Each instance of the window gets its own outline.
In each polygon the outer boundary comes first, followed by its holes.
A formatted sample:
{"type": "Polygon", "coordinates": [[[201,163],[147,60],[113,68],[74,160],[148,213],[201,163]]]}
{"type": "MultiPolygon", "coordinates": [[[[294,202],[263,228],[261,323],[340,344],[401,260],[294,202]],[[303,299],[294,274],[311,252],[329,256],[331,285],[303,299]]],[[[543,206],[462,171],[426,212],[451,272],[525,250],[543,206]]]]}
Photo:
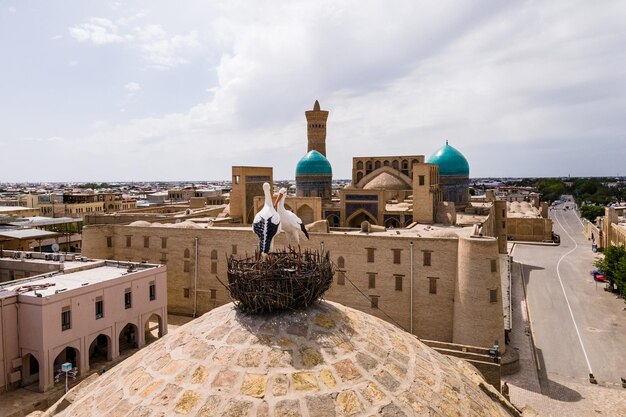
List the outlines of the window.
{"type": "Polygon", "coordinates": [[[396,275],[395,278],[395,290],[397,291],[401,291],[403,290],[402,285],[403,287],[403,276],[399,275],[396,275]]]}
{"type": "Polygon", "coordinates": [[[107,238],[106,236],[107,246],[107,247],[111,248],[113,246],[112,243],[112,238],[113,237],[109,236],[107,238]]]}
{"type": "Polygon", "coordinates": [[[167,260],[167,253],[161,253],[161,256],[160,261],[162,262],[166,262],[167,260]]]}
{"type": "Polygon", "coordinates": [[[189,249],[185,249],[184,254],[184,258],[190,258],[190,253],[189,249]]]}
{"type": "Polygon", "coordinates": [[[374,273],[369,273],[368,276],[368,288],[371,289],[376,288],[376,274],[374,273]]]}
{"type": "Polygon", "coordinates": [[[211,253],[211,258],[212,260],[216,260],[218,259],[218,255],[217,250],[212,250],[211,253]]]}
{"type": "Polygon", "coordinates": [[[233,254],[237,254],[237,245],[232,245],[231,253],[233,254]]]}
{"type": "Polygon", "coordinates": [[[393,263],[396,264],[401,264],[401,249],[392,249],[393,255],[393,263]]]}
{"type": "Polygon", "coordinates": [[[366,248],[367,254],[367,262],[369,263],[373,263],[375,258],[374,257],[374,248],[366,248]]]}
{"type": "Polygon", "coordinates": [[[163,249],[167,248],[167,239],[166,237],[162,237],[161,240],[161,246],[163,249]]]}
{"type": "Polygon", "coordinates": [[[155,282],[151,282],[149,285],[149,299],[150,301],[154,301],[156,298],[156,287],[155,282]]]}
{"type": "Polygon", "coordinates": [[[371,308],[376,308],[377,310],[378,306],[379,296],[370,296],[371,304],[371,308]]]}
{"type": "Polygon", "coordinates": [[[338,271],[337,278],[337,284],[340,285],[345,285],[345,272],[343,271],[338,271]]]}
{"type": "Polygon", "coordinates": [[[216,291],[218,290],[212,289],[210,291],[210,299],[215,300],[216,298],[216,291]]]}
{"type": "Polygon", "coordinates": [[[185,298],[189,298],[190,296],[189,288],[184,288],[183,291],[183,297],[185,298]]]}
{"type": "Polygon", "coordinates": [[[125,309],[130,309],[132,306],[132,294],[131,289],[126,289],[125,292],[124,297],[125,309]]]}
{"type": "Polygon", "coordinates": [[[337,267],[343,269],[345,266],[345,262],[344,258],[340,256],[337,261],[337,267]]]}
{"type": "Polygon", "coordinates": [[[184,272],[190,272],[190,261],[186,260],[184,262],[183,268],[184,272]]]}
{"type": "Polygon", "coordinates": [[[419,175],[418,177],[420,187],[421,186],[425,185],[425,177],[424,175],[419,175]]]}
{"type": "Polygon", "coordinates": [[[62,331],[66,330],[71,329],[71,311],[69,306],[67,307],[63,307],[61,316],[62,326],[62,331]]]}
{"type": "Polygon", "coordinates": [[[491,260],[491,272],[497,272],[497,261],[495,260],[491,260]]]}
{"type": "Polygon", "coordinates": [[[144,236],[144,248],[149,248],[149,236],[144,236]]]}
{"type": "Polygon", "coordinates": [[[100,319],[104,317],[103,308],[103,301],[102,297],[97,297],[95,303],[95,317],[96,319],[100,319]]]}
{"type": "Polygon", "coordinates": [[[209,273],[216,274],[217,272],[217,262],[213,261],[212,263],[211,261],[211,272],[209,273]]]}
{"type": "Polygon", "coordinates": [[[502,228],[506,228],[506,221],[502,221],[502,228]]]}
{"type": "Polygon", "coordinates": [[[130,236],[126,236],[126,247],[131,247],[131,241],[132,237],[130,236]]]}
{"type": "Polygon", "coordinates": [[[433,277],[429,277],[429,293],[432,294],[437,294],[437,279],[439,278],[433,277]]]}
{"type": "Polygon", "coordinates": [[[431,252],[429,252],[425,251],[424,253],[423,251],[423,265],[426,266],[431,266],[431,252]]]}
{"type": "Polygon", "coordinates": [[[239,175],[235,175],[234,177],[234,181],[232,181],[236,184],[239,184],[240,177],[239,175]]]}
{"type": "Polygon", "coordinates": [[[506,209],[503,209],[502,212],[502,217],[506,217],[506,209]]]}
{"type": "Polygon", "coordinates": [[[498,300],[497,293],[497,289],[494,289],[490,290],[490,302],[492,303],[496,303],[498,300]]]}

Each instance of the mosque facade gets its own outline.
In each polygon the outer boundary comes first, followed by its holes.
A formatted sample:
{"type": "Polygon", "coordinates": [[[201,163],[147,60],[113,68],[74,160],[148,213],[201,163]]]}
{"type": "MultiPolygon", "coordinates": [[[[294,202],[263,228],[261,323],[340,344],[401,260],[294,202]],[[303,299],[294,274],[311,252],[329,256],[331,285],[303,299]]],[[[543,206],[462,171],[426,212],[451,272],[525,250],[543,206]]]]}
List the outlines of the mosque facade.
{"type": "MultiPolygon", "coordinates": [[[[394,322],[421,338],[473,346],[489,346],[504,339],[502,276],[506,276],[506,212],[495,203],[480,220],[470,224],[457,224],[455,204],[467,203],[469,167],[464,157],[447,144],[428,160],[422,155],[353,157],[352,183],[335,195],[331,195],[332,167],[327,157],[326,129],[329,112],[322,110],[317,100],[312,110],[306,111],[308,140],[306,153],[296,165],[296,195],[287,197],[285,204],[309,225],[310,239],[302,241],[302,248],[323,249],[330,252],[337,267],[336,282],[326,296],[330,299],[394,322]]],[[[221,283],[226,275],[226,257],[232,255],[253,254],[256,246],[255,237],[245,225],[262,206],[262,194],[258,189],[262,182],[273,182],[271,167],[233,167],[233,187],[230,199],[230,213],[205,223],[192,221],[173,224],[132,223],[128,225],[98,225],[85,228],[83,232],[83,251],[89,257],[165,263],[168,267],[168,298],[170,312],[184,314],[200,314],[231,301],[229,295],[221,283]],[[159,243],[158,247],[143,246],[144,241],[159,243]]],[[[278,248],[286,242],[280,234],[274,242],[278,248]]]]}

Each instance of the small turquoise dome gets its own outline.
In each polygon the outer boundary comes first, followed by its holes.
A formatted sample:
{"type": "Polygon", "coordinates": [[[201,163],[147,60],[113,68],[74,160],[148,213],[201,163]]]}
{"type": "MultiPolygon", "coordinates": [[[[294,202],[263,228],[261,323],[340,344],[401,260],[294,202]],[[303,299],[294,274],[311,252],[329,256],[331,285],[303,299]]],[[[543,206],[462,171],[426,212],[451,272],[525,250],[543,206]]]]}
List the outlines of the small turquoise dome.
{"type": "Polygon", "coordinates": [[[449,145],[446,140],[446,145],[436,151],[428,158],[427,162],[433,164],[438,164],[440,175],[445,176],[469,176],[469,164],[463,154],[453,147],[449,145]]]}
{"type": "Polygon", "coordinates": [[[296,176],[301,175],[332,175],[332,168],[330,162],[319,152],[315,150],[312,150],[305,155],[298,163],[296,169],[296,176]]]}

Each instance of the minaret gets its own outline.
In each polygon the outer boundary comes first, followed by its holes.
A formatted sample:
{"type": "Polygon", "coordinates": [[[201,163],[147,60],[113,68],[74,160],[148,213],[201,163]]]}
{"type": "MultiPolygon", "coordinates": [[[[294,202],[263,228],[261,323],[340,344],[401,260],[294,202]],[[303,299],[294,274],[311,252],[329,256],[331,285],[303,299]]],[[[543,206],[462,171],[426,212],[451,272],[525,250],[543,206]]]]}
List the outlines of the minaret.
{"type": "Polygon", "coordinates": [[[306,111],[305,114],[307,121],[308,151],[316,150],[326,157],[326,124],[329,112],[320,110],[320,104],[316,99],[313,110],[306,111]]]}

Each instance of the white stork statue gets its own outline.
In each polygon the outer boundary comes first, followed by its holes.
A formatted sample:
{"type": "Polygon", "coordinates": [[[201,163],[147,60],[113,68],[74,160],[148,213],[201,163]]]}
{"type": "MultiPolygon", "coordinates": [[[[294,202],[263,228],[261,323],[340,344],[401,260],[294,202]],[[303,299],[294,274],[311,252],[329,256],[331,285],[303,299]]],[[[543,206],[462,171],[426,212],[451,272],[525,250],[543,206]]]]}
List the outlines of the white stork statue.
{"type": "Polygon", "coordinates": [[[294,213],[285,209],[284,202],[287,190],[285,188],[281,188],[276,199],[275,206],[277,205],[277,210],[280,217],[281,228],[285,233],[288,247],[291,247],[292,240],[297,247],[300,254],[300,231],[303,232],[307,239],[309,239],[309,235],[302,220],[294,213]]]}
{"type": "Polygon", "coordinates": [[[256,215],[253,221],[252,229],[259,239],[259,253],[269,254],[272,246],[272,241],[276,234],[278,233],[280,224],[280,218],[272,202],[270,187],[269,183],[264,183],[263,187],[265,198],[264,206],[256,215]]]}

